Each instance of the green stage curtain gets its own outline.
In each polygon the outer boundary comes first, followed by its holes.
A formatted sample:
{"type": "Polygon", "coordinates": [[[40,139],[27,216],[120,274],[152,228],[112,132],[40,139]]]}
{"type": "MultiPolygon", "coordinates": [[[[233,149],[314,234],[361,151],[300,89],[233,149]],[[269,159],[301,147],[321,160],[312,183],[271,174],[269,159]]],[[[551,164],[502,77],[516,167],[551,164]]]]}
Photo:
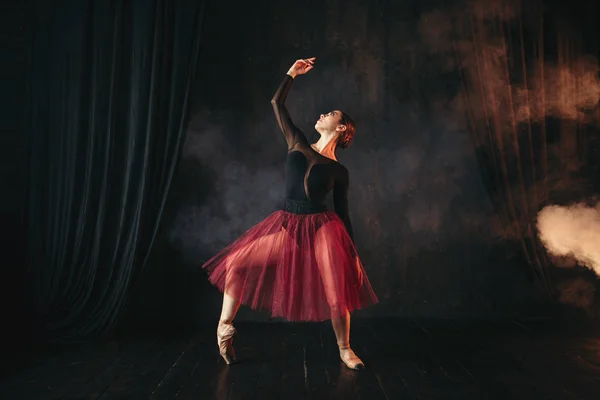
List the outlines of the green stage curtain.
{"type": "Polygon", "coordinates": [[[27,228],[28,248],[26,295],[28,305],[33,314],[33,332],[55,340],[74,340],[102,334],[114,326],[132,281],[142,269],[153,243],[176,167],[184,136],[192,82],[197,63],[204,2],[196,0],[99,0],[77,1],[35,1],[30,45],[28,153],[29,168],[27,228]]]}

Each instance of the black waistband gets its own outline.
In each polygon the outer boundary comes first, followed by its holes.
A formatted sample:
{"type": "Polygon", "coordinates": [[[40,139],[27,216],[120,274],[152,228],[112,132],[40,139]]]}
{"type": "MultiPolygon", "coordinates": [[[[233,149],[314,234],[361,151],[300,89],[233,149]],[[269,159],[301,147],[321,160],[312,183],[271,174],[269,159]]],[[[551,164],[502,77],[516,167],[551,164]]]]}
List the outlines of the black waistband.
{"type": "Polygon", "coordinates": [[[301,201],[289,199],[286,199],[282,210],[295,214],[314,214],[323,212],[327,211],[327,207],[323,204],[318,204],[308,201],[301,201]]]}

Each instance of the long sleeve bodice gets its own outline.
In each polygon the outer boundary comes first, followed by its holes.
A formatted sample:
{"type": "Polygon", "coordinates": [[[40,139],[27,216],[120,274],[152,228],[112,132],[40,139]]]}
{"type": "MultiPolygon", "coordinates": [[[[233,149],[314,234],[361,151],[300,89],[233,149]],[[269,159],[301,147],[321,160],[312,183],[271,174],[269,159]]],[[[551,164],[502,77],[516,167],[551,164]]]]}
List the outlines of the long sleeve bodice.
{"type": "Polygon", "coordinates": [[[294,124],[285,105],[285,101],[292,85],[293,77],[286,75],[271,101],[278,124],[286,141],[288,152],[286,160],[286,198],[301,201],[308,201],[318,204],[323,204],[328,193],[333,190],[333,198],[335,211],[343,222],[351,238],[353,238],[353,230],[349,215],[348,199],[349,177],[348,170],[342,165],[336,161],[323,156],[312,148],[303,132],[294,124]]]}

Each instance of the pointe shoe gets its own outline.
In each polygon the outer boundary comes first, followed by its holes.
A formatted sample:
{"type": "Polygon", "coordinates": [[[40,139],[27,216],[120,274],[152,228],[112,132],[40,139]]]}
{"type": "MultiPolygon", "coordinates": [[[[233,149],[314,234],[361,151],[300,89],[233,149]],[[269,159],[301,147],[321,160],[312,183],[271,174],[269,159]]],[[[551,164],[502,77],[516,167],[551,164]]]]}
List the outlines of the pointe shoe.
{"type": "Polygon", "coordinates": [[[355,370],[361,370],[365,367],[362,361],[347,344],[338,344],[339,348],[340,356],[341,359],[348,368],[355,370]]]}
{"type": "Polygon", "coordinates": [[[220,321],[217,328],[217,342],[220,354],[226,363],[230,364],[235,361],[235,354],[234,349],[232,344],[233,340],[233,337],[237,332],[233,325],[234,324],[227,324],[220,321]]]}

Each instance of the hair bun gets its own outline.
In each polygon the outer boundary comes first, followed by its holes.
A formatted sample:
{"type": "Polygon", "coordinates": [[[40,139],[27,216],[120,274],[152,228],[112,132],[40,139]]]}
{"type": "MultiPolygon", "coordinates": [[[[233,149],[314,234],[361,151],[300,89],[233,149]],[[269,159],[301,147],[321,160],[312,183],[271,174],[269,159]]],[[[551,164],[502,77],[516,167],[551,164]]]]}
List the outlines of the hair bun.
{"type": "Polygon", "coordinates": [[[343,149],[347,148],[351,143],[355,135],[356,127],[355,129],[355,124],[351,117],[347,114],[342,111],[341,113],[342,115],[340,119],[340,123],[346,126],[346,130],[340,135],[338,142],[338,146],[343,149]]]}

